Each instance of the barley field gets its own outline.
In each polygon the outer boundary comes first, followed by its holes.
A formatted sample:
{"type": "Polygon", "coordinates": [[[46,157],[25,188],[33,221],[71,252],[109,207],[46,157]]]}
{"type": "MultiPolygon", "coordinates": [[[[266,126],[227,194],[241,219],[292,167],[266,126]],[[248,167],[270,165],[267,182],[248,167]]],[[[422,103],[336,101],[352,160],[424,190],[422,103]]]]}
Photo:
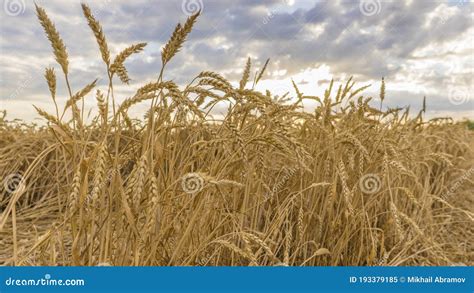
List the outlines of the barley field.
{"type": "Polygon", "coordinates": [[[387,109],[384,105],[386,95],[384,79],[377,97],[364,96],[365,86],[360,87],[351,79],[341,84],[332,81],[322,97],[304,95],[294,82],[293,90],[284,96],[254,90],[263,77],[268,62],[261,68],[254,68],[249,57],[239,84],[232,83],[219,73],[204,70],[186,86],[177,85],[166,72],[167,64],[179,52],[199,17],[198,12],[177,26],[161,53],[162,67],[155,82],[145,83],[131,97],[117,97],[113,84],[130,82],[126,60],[146,48],[146,43],[133,44],[116,56],[111,55],[103,29],[87,5],[82,4],[83,13],[98,44],[98,55],[103,61],[108,87],[99,87],[93,75],[76,93],[71,90],[67,47],[44,8],[36,6],[37,16],[59,66],[46,69],[44,75],[56,111],[50,113],[35,107],[45,124],[32,124],[8,120],[7,112],[0,116],[0,233],[0,265],[19,266],[313,266],[431,266],[474,265],[474,132],[468,129],[468,123],[454,121],[449,118],[425,119],[426,106],[417,114],[406,108],[387,109]],[[56,100],[56,83],[64,79],[69,95],[65,105],[56,100]],[[137,118],[129,114],[138,104],[148,104],[148,111],[137,118]],[[212,109],[223,104],[228,108],[223,118],[212,115],[212,109]],[[303,101],[314,100],[318,105],[314,111],[303,111],[303,101]],[[96,112],[84,108],[84,99],[96,99],[96,112]]]}

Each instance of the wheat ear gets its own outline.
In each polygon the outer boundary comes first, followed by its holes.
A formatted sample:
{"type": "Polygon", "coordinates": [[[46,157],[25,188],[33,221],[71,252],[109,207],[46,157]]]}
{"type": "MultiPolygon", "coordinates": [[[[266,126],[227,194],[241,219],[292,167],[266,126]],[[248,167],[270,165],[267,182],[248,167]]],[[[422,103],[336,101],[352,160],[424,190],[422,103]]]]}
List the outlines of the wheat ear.
{"type": "Polygon", "coordinates": [[[51,95],[53,102],[55,106],[56,112],[56,116],[59,117],[59,113],[58,106],[56,102],[56,76],[54,70],[54,68],[46,68],[45,73],[45,78],[47,82],[51,95]]]}
{"type": "Polygon", "coordinates": [[[55,100],[56,94],[56,76],[54,70],[54,68],[46,68],[45,73],[45,77],[47,81],[48,86],[53,100],[55,100]]]}
{"type": "Polygon", "coordinates": [[[76,104],[79,100],[85,96],[96,86],[97,80],[97,79],[91,83],[86,86],[81,90],[72,96],[67,102],[65,108],[66,109],[76,104]]]}
{"type": "Polygon", "coordinates": [[[251,63],[251,59],[249,58],[248,57],[247,61],[242,77],[241,81],[240,82],[240,90],[243,90],[248,81],[250,74],[251,63]]]}

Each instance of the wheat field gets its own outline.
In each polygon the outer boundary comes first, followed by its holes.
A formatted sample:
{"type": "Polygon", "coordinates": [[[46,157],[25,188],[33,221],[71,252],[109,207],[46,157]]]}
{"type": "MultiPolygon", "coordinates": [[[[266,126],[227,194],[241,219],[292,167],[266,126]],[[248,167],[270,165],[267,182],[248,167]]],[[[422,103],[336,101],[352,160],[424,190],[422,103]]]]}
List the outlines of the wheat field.
{"type": "Polygon", "coordinates": [[[352,79],[342,84],[331,83],[323,97],[307,96],[294,84],[293,91],[283,96],[259,92],[254,89],[265,76],[266,67],[254,69],[249,58],[239,84],[233,84],[217,72],[203,71],[186,86],[178,86],[166,73],[166,66],[180,50],[198,18],[199,12],[177,26],[161,53],[162,67],[153,83],[145,83],[130,97],[117,97],[113,84],[131,81],[125,65],[127,59],[145,49],[146,43],[134,44],[112,57],[102,28],[87,5],[82,4],[83,13],[96,40],[106,75],[107,86],[99,86],[95,77],[81,85],[71,86],[67,48],[53,22],[42,7],[36,6],[37,16],[52,47],[58,67],[45,69],[45,78],[55,109],[52,114],[35,107],[45,123],[40,125],[9,121],[5,112],[0,121],[0,200],[0,264],[20,266],[46,265],[52,266],[339,266],[474,265],[474,168],[474,135],[465,124],[447,118],[425,120],[426,105],[417,115],[404,108],[388,109],[383,105],[386,97],[384,79],[378,97],[364,97],[363,92],[367,87],[357,87],[352,79]],[[56,82],[64,78],[69,95],[65,104],[56,100],[56,82]],[[84,106],[84,99],[96,99],[98,115],[90,116],[84,106]],[[139,119],[130,116],[130,110],[139,104],[149,105],[139,119]],[[227,106],[225,117],[214,117],[211,112],[218,104],[227,106]],[[303,102],[311,100],[318,104],[314,111],[303,111],[303,102]]]}

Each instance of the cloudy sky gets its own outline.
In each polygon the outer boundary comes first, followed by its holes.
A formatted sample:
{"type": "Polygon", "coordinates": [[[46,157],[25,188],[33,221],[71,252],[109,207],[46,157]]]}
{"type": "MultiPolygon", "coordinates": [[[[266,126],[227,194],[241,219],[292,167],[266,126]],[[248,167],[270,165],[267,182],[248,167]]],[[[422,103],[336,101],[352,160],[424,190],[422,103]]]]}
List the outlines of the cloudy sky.
{"type": "MultiPolygon", "coordinates": [[[[360,85],[373,85],[364,93],[377,96],[381,77],[385,77],[387,84],[387,106],[410,106],[414,110],[420,109],[423,96],[427,96],[428,116],[474,117],[473,75],[474,57],[474,4],[466,0],[435,1],[431,0],[395,1],[372,0],[328,1],[293,0],[133,0],[97,0],[87,2],[102,25],[113,56],[129,45],[140,42],[149,43],[144,52],[128,60],[126,64],[132,81],[129,87],[121,85],[116,88],[119,100],[126,98],[139,86],[156,78],[161,67],[160,48],[166,43],[176,24],[200,8],[202,14],[182,51],[174,58],[165,74],[167,79],[172,79],[182,85],[188,83],[201,71],[208,70],[219,72],[232,81],[238,82],[247,58],[251,56],[255,71],[270,57],[271,62],[259,90],[269,89],[278,94],[290,91],[292,77],[305,94],[320,95],[327,86],[330,79],[342,82],[353,76],[360,85]]],[[[0,0],[2,7],[0,11],[0,109],[7,109],[9,118],[19,118],[31,121],[37,118],[32,103],[49,110],[53,109],[43,75],[44,67],[55,66],[58,73],[61,69],[55,64],[50,45],[37,21],[33,0],[0,0]]],[[[36,0],[47,12],[56,25],[68,49],[73,90],[78,90],[96,78],[102,78],[100,86],[105,87],[105,72],[95,40],[82,14],[79,0],[36,0]]],[[[88,98],[88,105],[94,106],[94,98],[88,98]]],[[[59,91],[62,97],[66,96],[64,91],[59,91]]],[[[58,88],[65,85],[59,81],[58,88]]]]}

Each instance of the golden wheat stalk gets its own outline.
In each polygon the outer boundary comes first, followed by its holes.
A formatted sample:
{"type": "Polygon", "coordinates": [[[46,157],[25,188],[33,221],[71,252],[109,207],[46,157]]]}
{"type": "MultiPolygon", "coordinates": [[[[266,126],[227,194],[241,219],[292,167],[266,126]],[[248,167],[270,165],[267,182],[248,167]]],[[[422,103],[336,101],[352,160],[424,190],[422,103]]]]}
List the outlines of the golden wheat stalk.
{"type": "Polygon", "coordinates": [[[87,4],[83,3],[81,4],[83,12],[83,13],[88,22],[89,27],[90,27],[93,32],[99,47],[102,57],[103,60],[106,64],[108,68],[110,64],[110,52],[108,48],[107,42],[102,27],[98,21],[96,20],[91,11],[91,10],[87,4]]]}
{"type": "Polygon", "coordinates": [[[98,78],[91,83],[87,85],[81,90],[79,91],[70,98],[67,102],[65,106],[65,110],[74,105],[84,97],[95,87],[98,80],[98,78]]]}
{"type": "Polygon", "coordinates": [[[170,39],[167,43],[162,50],[162,63],[165,64],[169,62],[172,58],[180,49],[185,41],[187,36],[191,31],[197,19],[201,12],[199,12],[189,17],[183,26],[180,24],[177,25],[170,39]]]}
{"type": "Polygon", "coordinates": [[[35,3],[36,10],[37,16],[48,38],[51,43],[56,60],[61,67],[65,75],[69,74],[68,73],[68,54],[66,50],[66,47],[57,30],[53,22],[49,18],[44,9],[35,3]]]}
{"type": "MultiPolygon", "coordinates": [[[[46,120],[45,127],[9,120],[0,113],[0,175],[7,179],[11,174],[24,175],[19,184],[0,184],[0,210],[7,209],[0,218],[0,265],[94,265],[101,263],[120,265],[182,265],[207,264],[227,266],[240,265],[328,266],[333,265],[451,265],[459,260],[468,265],[474,264],[466,239],[474,238],[470,228],[474,218],[468,198],[474,185],[471,169],[465,170],[474,155],[470,142],[474,137],[464,123],[456,123],[449,119],[423,120],[423,114],[413,119],[409,110],[374,108],[352,79],[338,85],[332,80],[322,98],[304,95],[293,80],[294,91],[276,102],[271,88],[264,94],[247,87],[251,65],[248,60],[242,78],[237,84],[212,71],[203,71],[182,89],[173,81],[164,81],[163,68],[157,81],[143,85],[114,112],[108,125],[108,99],[115,99],[110,68],[107,98],[99,89],[96,93],[98,113],[94,111],[85,119],[85,103],[77,105],[97,84],[96,80],[74,95],[70,93],[66,109],[71,108],[74,128],[36,106],[37,114],[46,120]],[[144,120],[133,118],[130,107],[155,98],[144,120]],[[381,174],[374,192],[361,187],[361,179],[370,173],[381,174]],[[300,105],[306,99],[318,102],[314,112],[303,112],[300,105]],[[212,116],[212,109],[220,104],[229,108],[218,117],[212,116]],[[36,233],[28,233],[32,222],[36,233]]],[[[165,64],[178,51],[195,22],[192,17],[183,25],[178,25],[162,56],[165,64]]],[[[129,80],[124,64],[129,56],[142,50],[144,42],[121,51],[110,66],[119,77],[129,80]]],[[[45,76],[53,101],[59,93],[54,69],[48,67],[45,76]]],[[[102,31],[88,9],[84,9],[100,44],[106,41],[102,31]]],[[[48,29],[52,26],[42,10],[37,8],[39,17],[48,29]]],[[[268,59],[261,71],[255,73],[254,84],[263,78],[268,59]]],[[[59,36],[53,27],[52,40],[59,36]]],[[[385,99],[385,89],[381,89],[381,100],[385,99]]]]}

